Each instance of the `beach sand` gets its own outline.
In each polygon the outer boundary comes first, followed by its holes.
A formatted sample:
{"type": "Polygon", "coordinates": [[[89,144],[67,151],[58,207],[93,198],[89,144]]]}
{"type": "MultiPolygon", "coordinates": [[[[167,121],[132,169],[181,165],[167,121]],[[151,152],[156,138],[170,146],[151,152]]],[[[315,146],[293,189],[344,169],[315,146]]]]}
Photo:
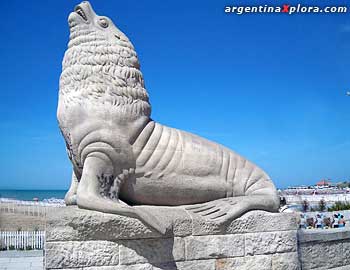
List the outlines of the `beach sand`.
{"type": "Polygon", "coordinates": [[[15,212],[10,212],[14,210],[11,208],[9,213],[7,209],[0,208],[0,231],[16,231],[20,230],[25,231],[41,230],[45,230],[46,219],[46,215],[42,212],[41,214],[35,213],[28,211],[28,207],[19,206],[15,206],[15,212]]]}

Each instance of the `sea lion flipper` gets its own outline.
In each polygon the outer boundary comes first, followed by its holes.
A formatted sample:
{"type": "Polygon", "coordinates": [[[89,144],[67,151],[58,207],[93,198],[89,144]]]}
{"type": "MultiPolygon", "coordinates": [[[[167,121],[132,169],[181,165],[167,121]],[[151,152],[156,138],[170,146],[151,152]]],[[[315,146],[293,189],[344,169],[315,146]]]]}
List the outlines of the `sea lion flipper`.
{"type": "Polygon", "coordinates": [[[71,185],[68,191],[65,196],[64,200],[66,205],[75,205],[77,204],[76,199],[76,195],[78,187],[78,180],[73,170],[71,180],[71,185]]]}
{"type": "Polygon", "coordinates": [[[134,207],[128,205],[119,199],[118,195],[120,182],[126,180],[128,176],[133,173],[133,169],[128,170],[124,169],[118,176],[113,176],[113,165],[108,158],[108,157],[101,152],[92,154],[91,154],[85,159],[82,176],[77,191],[77,204],[79,208],[126,216],[134,218],[138,218],[143,222],[163,234],[166,232],[166,226],[162,225],[162,222],[146,209],[134,207]]]}
{"type": "Polygon", "coordinates": [[[170,225],[165,224],[164,220],[165,219],[161,220],[155,215],[145,207],[135,207],[136,214],[141,221],[147,225],[148,225],[160,233],[164,235],[168,229],[168,228],[170,225]]]}
{"type": "Polygon", "coordinates": [[[226,198],[228,199],[223,199],[212,201],[206,203],[193,205],[186,207],[185,209],[195,215],[198,215],[206,219],[211,220],[218,219],[218,218],[227,220],[228,216],[228,214],[232,208],[232,207],[235,202],[231,202],[231,199],[237,199],[235,198],[226,198]]]}
{"type": "Polygon", "coordinates": [[[185,209],[195,215],[198,215],[205,219],[213,221],[220,224],[239,217],[248,211],[253,210],[260,210],[271,211],[275,209],[272,209],[274,204],[269,195],[259,194],[255,195],[250,195],[233,197],[211,201],[206,203],[193,205],[186,207],[185,209]]]}

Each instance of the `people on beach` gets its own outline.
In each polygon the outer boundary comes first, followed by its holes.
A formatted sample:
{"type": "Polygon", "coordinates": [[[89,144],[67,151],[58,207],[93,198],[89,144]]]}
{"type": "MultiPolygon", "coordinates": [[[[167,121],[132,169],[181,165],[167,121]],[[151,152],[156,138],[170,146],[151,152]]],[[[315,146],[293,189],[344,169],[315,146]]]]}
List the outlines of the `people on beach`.
{"type": "Polygon", "coordinates": [[[323,217],[322,219],[321,214],[317,214],[315,224],[315,228],[323,228],[323,217]]]}
{"type": "Polygon", "coordinates": [[[315,228],[320,229],[337,228],[341,228],[346,226],[346,221],[344,215],[340,213],[335,213],[331,216],[327,216],[323,213],[318,213],[314,216],[308,215],[304,213],[300,213],[299,228],[302,229],[310,229],[315,228]]]}
{"type": "Polygon", "coordinates": [[[300,215],[300,219],[299,228],[306,229],[307,225],[306,227],[306,219],[305,214],[301,213],[300,215]]]}
{"type": "Polygon", "coordinates": [[[339,219],[338,214],[334,214],[333,219],[333,223],[332,221],[333,228],[339,228],[339,219]]]}
{"type": "Polygon", "coordinates": [[[324,220],[324,228],[329,229],[327,228],[332,228],[332,222],[331,217],[325,217],[324,220]]]}
{"type": "Polygon", "coordinates": [[[345,219],[343,215],[339,214],[340,216],[339,223],[339,227],[345,227],[346,223],[345,219]]]}
{"type": "Polygon", "coordinates": [[[306,222],[307,224],[307,228],[312,229],[310,228],[314,228],[315,224],[314,217],[307,217],[306,222]]]}

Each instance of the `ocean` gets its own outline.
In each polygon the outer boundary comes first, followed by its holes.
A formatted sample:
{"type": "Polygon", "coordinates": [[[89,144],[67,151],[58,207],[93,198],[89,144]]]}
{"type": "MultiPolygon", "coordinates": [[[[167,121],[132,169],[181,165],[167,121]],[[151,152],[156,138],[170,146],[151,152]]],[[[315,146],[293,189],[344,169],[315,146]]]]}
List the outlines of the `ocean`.
{"type": "Polygon", "coordinates": [[[32,201],[34,197],[41,201],[45,199],[49,199],[53,198],[60,199],[64,199],[65,193],[66,195],[67,190],[0,190],[0,198],[7,198],[21,200],[32,201]]]}

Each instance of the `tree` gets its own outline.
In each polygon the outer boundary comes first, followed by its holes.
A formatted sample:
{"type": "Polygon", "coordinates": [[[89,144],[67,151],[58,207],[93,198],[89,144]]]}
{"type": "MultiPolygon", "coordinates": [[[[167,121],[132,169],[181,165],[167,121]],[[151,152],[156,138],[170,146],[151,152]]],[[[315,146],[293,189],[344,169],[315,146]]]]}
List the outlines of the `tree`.
{"type": "Polygon", "coordinates": [[[319,202],[319,210],[321,211],[325,211],[326,207],[326,201],[323,199],[322,198],[319,202]]]}
{"type": "Polygon", "coordinates": [[[309,202],[306,200],[305,199],[302,203],[302,208],[303,212],[307,212],[307,211],[309,208],[309,202]]]}

